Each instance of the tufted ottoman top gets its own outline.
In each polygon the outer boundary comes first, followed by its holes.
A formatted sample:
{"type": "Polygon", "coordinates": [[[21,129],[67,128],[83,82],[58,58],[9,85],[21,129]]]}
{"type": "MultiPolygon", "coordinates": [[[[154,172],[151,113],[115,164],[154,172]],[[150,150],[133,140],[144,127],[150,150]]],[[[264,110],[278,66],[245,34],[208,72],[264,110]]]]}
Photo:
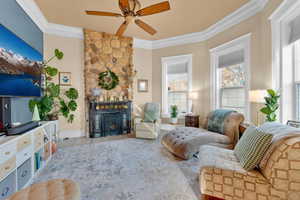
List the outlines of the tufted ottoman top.
{"type": "Polygon", "coordinates": [[[65,179],[56,179],[36,184],[34,184],[24,189],[19,191],[7,199],[8,200],[80,200],[80,190],[78,184],[73,181],[65,179]]]}
{"type": "Polygon", "coordinates": [[[164,135],[162,138],[162,144],[172,153],[178,157],[184,159],[189,159],[197,152],[198,152],[201,145],[210,144],[216,144],[214,143],[228,145],[230,144],[230,140],[228,136],[219,134],[214,132],[211,132],[201,128],[183,127],[177,127],[177,128],[164,135]]]}

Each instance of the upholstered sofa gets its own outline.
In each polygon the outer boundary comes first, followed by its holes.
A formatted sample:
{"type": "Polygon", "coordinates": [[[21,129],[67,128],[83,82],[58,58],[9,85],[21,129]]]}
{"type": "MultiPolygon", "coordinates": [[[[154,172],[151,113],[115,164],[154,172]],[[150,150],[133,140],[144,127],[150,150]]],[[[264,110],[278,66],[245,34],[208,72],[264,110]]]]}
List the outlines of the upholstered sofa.
{"type": "Polygon", "coordinates": [[[266,123],[260,127],[265,132],[273,134],[272,144],[264,156],[257,169],[249,171],[244,170],[237,159],[232,150],[225,149],[207,145],[201,147],[199,152],[200,172],[199,178],[200,188],[204,200],[213,197],[229,200],[233,199],[246,200],[300,200],[300,130],[284,125],[277,123],[266,123]]]}
{"type": "Polygon", "coordinates": [[[239,126],[244,120],[244,116],[241,114],[236,112],[232,112],[224,118],[224,124],[223,133],[219,133],[211,131],[208,131],[208,122],[211,117],[215,111],[213,111],[207,116],[203,127],[202,128],[180,127],[177,128],[164,135],[161,142],[162,142],[163,146],[176,156],[182,159],[190,159],[193,155],[199,151],[199,147],[202,145],[208,144],[225,148],[232,149],[237,142],[239,138],[239,126]]]}

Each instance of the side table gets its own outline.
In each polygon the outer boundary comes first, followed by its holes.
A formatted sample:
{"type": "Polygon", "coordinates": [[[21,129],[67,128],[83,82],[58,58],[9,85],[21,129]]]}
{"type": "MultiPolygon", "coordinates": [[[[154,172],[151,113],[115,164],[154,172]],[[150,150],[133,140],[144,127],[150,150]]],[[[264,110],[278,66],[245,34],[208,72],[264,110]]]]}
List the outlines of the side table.
{"type": "Polygon", "coordinates": [[[185,126],[188,127],[192,127],[199,128],[199,115],[186,115],[185,118],[185,126]]]}

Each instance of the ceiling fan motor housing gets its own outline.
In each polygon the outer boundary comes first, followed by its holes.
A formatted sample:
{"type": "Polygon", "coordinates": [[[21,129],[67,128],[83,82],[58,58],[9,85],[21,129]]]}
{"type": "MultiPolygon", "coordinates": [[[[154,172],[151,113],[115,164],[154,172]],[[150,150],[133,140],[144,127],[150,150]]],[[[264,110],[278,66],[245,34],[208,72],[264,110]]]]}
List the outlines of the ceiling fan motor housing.
{"type": "Polygon", "coordinates": [[[139,1],[137,0],[128,0],[128,8],[126,8],[124,9],[120,4],[120,8],[122,11],[124,16],[129,16],[127,15],[133,16],[137,15],[135,13],[136,11],[141,9],[141,5],[139,1]]]}

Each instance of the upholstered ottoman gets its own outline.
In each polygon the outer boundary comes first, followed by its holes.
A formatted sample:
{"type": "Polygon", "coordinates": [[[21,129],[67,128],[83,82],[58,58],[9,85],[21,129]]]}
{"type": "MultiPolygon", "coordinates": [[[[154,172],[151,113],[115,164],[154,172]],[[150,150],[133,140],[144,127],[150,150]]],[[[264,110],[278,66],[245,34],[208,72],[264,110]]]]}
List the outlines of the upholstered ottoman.
{"type": "Polygon", "coordinates": [[[193,155],[199,151],[200,146],[206,144],[210,144],[218,146],[230,148],[231,141],[228,136],[213,132],[211,132],[201,128],[181,127],[177,127],[177,128],[169,132],[162,137],[162,144],[172,153],[176,156],[185,160],[190,159],[193,155]]]}
{"type": "Polygon", "coordinates": [[[34,184],[16,193],[6,200],[80,200],[80,193],[79,186],[74,182],[70,180],[64,179],[56,179],[36,184],[34,184]]]}

